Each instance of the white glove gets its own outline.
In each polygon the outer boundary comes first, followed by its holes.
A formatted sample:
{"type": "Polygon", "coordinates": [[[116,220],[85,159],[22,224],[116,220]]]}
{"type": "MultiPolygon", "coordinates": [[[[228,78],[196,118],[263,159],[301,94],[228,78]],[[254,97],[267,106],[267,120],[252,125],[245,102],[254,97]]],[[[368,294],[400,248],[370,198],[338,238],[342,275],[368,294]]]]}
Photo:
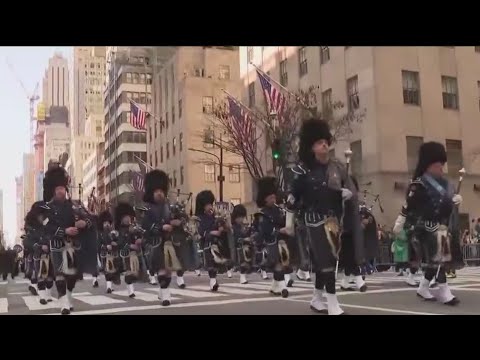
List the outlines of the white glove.
{"type": "Polygon", "coordinates": [[[462,203],[463,199],[461,195],[457,194],[453,196],[452,200],[455,205],[460,205],[462,203]]]}
{"type": "Polygon", "coordinates": [[[293,205],[295,202],[295,197],[291,194],[289,194],[287,198],[287,204],[293,205]]]}
{"type": "Polygon", "coordinates": [[[352,198],[353,194],[352,193],[349,189],[344,188],[340,189],[342,190],[342,198],[345,202],[346,201],[352,198]]]}
{"type": "Polygon", "coordinates": [[[399,215],[396,220],[395,224],[393,228],[393,233],[396,235],[400,233],[404,227],[406,219],[404,216],[400,215],[399,215]]]}

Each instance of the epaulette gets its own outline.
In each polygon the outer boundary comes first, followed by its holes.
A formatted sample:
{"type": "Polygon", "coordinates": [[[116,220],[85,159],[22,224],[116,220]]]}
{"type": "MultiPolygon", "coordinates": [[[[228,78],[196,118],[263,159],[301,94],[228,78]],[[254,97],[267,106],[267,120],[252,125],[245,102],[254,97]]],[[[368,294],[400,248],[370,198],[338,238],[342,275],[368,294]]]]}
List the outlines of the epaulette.
{"type": "Polygon", "coordinates": [[[303,175],[307,173],[307,170],[301,165],[303,164],[296,164],[295,166],[291,168],[291,171],[299,175],[303,175]]]}

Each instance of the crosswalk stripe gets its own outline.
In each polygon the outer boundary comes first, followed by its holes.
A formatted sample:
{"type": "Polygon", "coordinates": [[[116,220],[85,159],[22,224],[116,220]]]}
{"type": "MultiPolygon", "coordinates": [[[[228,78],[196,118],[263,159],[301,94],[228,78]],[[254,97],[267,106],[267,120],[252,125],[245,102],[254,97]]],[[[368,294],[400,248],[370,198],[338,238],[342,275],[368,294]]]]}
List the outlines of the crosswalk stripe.
{"type": "MultiPolygon", "coordinates": [[[[219,284],[219,293],[223,293],[239,295],[254,295],[259,294],[259,292],[255,290],[247,290],[230,288],[224,287],[224,285],[228,286],[230,284],[219,284]]],[[[210,291],[210,287],[207,285],[197,285],[195,286],[191,286],[188,288],[193,289],[194,289],[206,291],[210,291]]]]}
{"type": "Polygon", "coordinates": [[[8,281],[2,281],[1,280],[0,285],[7,285],[8,283],[8,281]]]}
{"type": "Polygon", "coordinates": [[[49,309],[55,309],[60,308],[59,304],[57,299],[53,298],[53,301],[48,303],[44,305],[40,304],[38,296],[34,296],[30,295],[32,296],[23,296],[22,298],[25,304],[28,308],[31,311],[35,311],[49,309]]]}
{"type": "MultiPolygon", "coordinates": [[[[228,291],[223,289],[223,286],[236,288],[241,287],[242,289],[247,288],[266,291],[270,291],[271,287],[271,284],[251,283],[246,284],[232,283],[224,283],[226,284],[221,284],[220,287],[219,291],[223,291],[228,292],[228,291]]],[[[295,293],[308,291],[310,289],[295,288],[289,287],[291,288],[287,288],[290,294],[291,293],[295,293]]],[[[260,292],[258,291],[253,292],[257,294],[260,292]]],[[[234,293],[236,292],[231,292],[234,293]]]]}
{"type": "Polygon", "coordinates": [[[125,301],[108,297],[104,295],[87,295],[81,296],[75,295],[74,299],[88,304],[94,306],[106,305],[111,304],[125,303],[125,301]]]}
{"type": "MultiPolygon", "coordinates": [[[[223,294],[215,293],[210,291],[210,289],[207,290],[209,291],[193,291],[186,289],[170,288],[171,294],[176,295],[195,298],[202,298],[215,297],[226,296],[223,294]]],[[[146,288],[144,290],[158,293],[158,288],[146,288]]]]}
{"type": "MultiPolygon", "coordinates": [[[[147,302],[157,302],[159,301],[158,297],[158,293],[157,295],[140,291],[135,291],[135,300],[139,300],[147,302]]],[[[122,297],[128,297],[129,295],[128,291],[124,290],[120,291],[114,291],[116,292],[112,295],[124,296],[122,297]]],[[[172,297],[171,300],[178,300],[178,298],[172,297]]]]}
{"type": "Polygon", "coordinates": [[[8,299],[6,298],[0,298],[0,313],[7,313],[8,311],[8,299]]]}

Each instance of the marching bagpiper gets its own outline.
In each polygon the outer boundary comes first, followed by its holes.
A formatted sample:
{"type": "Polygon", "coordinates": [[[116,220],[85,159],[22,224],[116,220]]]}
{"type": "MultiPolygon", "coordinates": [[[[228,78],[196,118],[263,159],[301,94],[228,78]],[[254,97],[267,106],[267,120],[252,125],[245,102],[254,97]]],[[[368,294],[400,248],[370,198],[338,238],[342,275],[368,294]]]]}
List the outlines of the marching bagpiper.
{"type": "Polygon", "coordinates": [[[251,228],[250,226],[246,226],[245,222],[247,215],[246,207],[240,204],[234,207],[231,216],[232,229],[235,246],[237,250],[237,254],[238,264],[240,268],[240,284],[248,284],[246,275],[252,272],[254,260],[255,260],[255,250],[252,237],[251,228]]]}
{"type": "Polygon", "coordinates": [[[134,284],[139,278],[141,271],[139,258],[140,248],[142,244],[142,236],[143,232],[135,226],[135,210],[129,203],[119,203],[114,210],[114,221],[115,231],[110,234],[112,241],[117,244],[118,251],[122,260],[122,264],[121,269],[124,274],[124,279],[127,286],[127,290],[129,298],[135,298],[135,293],[134,284]]]}
{"type": "Polygon", "coordinates": [[[159,292],[159,298],[162,302],[163,307],[171,305],[171,295],[169,287],[171,282],[172,271],[180,271],[182,267],[171,237],[171,233],[173,229],[172,225],[179,225],[181,220],[171,220],[170,208],[167,200],[167,196],[169,188],[169,181],[168,176],[165,172],[158,170],[153,170],[145,175],[145,191],[143,200],[146,204],[147,210],[145,213],[142,226],[145,232],[144,237],[147,243],[150,247],[149,254],[149,267],[150,275],[158,274],[159,292]]]}
{"type": "MultiPolygon", "coordinates": [[[[358,207],[355,188],[348,174],[348,169],[336,159],[329,159],[329,148],[332,138],[328,124],[324,121],[316,119],[309,119],[303,123],[300,132],[299,154],[300,163],[292,169],[295,175],[292,191],[287,201],[292,206],[299,203],[303,209],[309,242],[311,261],[316,274],[314,295],[310,304],[312,310],[322,313],[326,312],[330,315],[339,315],[344,313],[340,307],[337,298],[335,284],[335,274],[341,243],[341,236],[343,217],[351,216],[354,224],[358,223],[358,207]],[[344,207],[344,201],[352,200],[351,209],[346,213],[348,209],[344,207]],[[323,290],[326,289],[327,306],[322,302],[323,290]]],[[[355,255],[357,264],[363,263],[362,248],[356,244],[362,240],[357,231],[352,232],[354,246],[360,250],[355,255]]],[[[293,214],[289,214],[288,228],[293,230],[293,214]]]]}
{"type": "Polygon", "coordinates": [[[64,169],[60,167],[52,167],[46,173],[44,179],[44,200],[48,202],[47,218],[45,229],[46,235],[50,242],[50,246],[48,250],[46,245],[41,246],[43,251],[50,250],[50,259],[58,295],[62,315],[67,315],[73,310],[72,301],[72,293],[77,280],[79,263],[77,251],[80,245],[75,240],[75,236],[78,234],[79,228],[85,228],[86,222],[82,220],[76,222],[72,204],[67,198],[69,177],[64,169]]]}
{"type": "Polygon", "coordinates": [[[223,216],[216,217],[214,208],[215,198],[212,192],[208,190],[204,190],[197,194],[195,210],[195,214],[199,219],[198,232],[201,237],[200,241],[200,245],[203,249],[204,261],[204,265],[208,272],[210,280],[210,289],[214,292],[218,291],[219,286],[216,274],[226,272],[231,266],[231,249],[229,248],[227,231],[228,231],[226,220],[223,216]]]}
{"type": "Polygon", "coordinates": [[[113,293],[113,284],[119,285],[120,283],[121,262],[119,253],[118,244],[112,239],[113,223],[113,217],[110,211],[106,210],[99,214],[97,221],[98,233],[98,241],[100,245],[100,257],[106,282],[106,293],[113,293]]]}
{"type": "Polygon", "coordinates": [[[453,186],[443,174],[443,167],[447,160],[445,148],[442,144],[435,142],[427,142],[420,147],[418,161],[412,181],[409,186],[405,204],[402,208],[401,212],[396,221],[393,231],[396,235],[404,228],[407,215],[411,215],[415,220],[415,237],[420,243],[427,266],[416,294],[426,301],[438,300],[447,305],[456,305],[460,301],[452,294],[447,282],[444,265],[452,260],[452,237],[448,227],[454,208],[462,203],[462,196],[458,194],[459,188],[455,190],[453,186]],[[438,284],[438,292],[435,297],[430,291],[430,282],[436,277],[438,284]]]}
{"type": "Polygon", "coordinates": [[[258,223],[259,237],[263,240],[266,250],[266,259],[267,267],[273,271],[273,280],[270,292],[275,295],[280,295],[283,297],[289,297],[285,275],[293,272],[291,261],[292,244],[293,238],[286,226],[286,222],[285,211],[277,205],[277,196],[278,190],[276,178],[272,177],[265,177],[258,180],[257,206],[261,209],[258,215],[258,223]]]}

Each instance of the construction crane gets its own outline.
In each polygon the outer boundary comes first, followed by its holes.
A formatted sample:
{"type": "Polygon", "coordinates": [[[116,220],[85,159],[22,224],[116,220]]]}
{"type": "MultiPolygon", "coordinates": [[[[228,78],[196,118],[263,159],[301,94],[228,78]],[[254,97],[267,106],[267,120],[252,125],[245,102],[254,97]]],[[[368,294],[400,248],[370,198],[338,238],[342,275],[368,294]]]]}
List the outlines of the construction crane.
{"type": "Polygon", "coordinates": [[[40,99],[38,93],[39,84],[38,81],[33,92],[29,94],[29,92],[20,78],[17,74],[13,66],[10,61],[6,58],[6,62],[10,70],[24,91],[27,96],[29,102],[30,120],[30,134],[31,150],[33,150],[34,142],[34,130],[33,130],[35,119],[36,121],[34,114],[35,102],[40,99]]]}

